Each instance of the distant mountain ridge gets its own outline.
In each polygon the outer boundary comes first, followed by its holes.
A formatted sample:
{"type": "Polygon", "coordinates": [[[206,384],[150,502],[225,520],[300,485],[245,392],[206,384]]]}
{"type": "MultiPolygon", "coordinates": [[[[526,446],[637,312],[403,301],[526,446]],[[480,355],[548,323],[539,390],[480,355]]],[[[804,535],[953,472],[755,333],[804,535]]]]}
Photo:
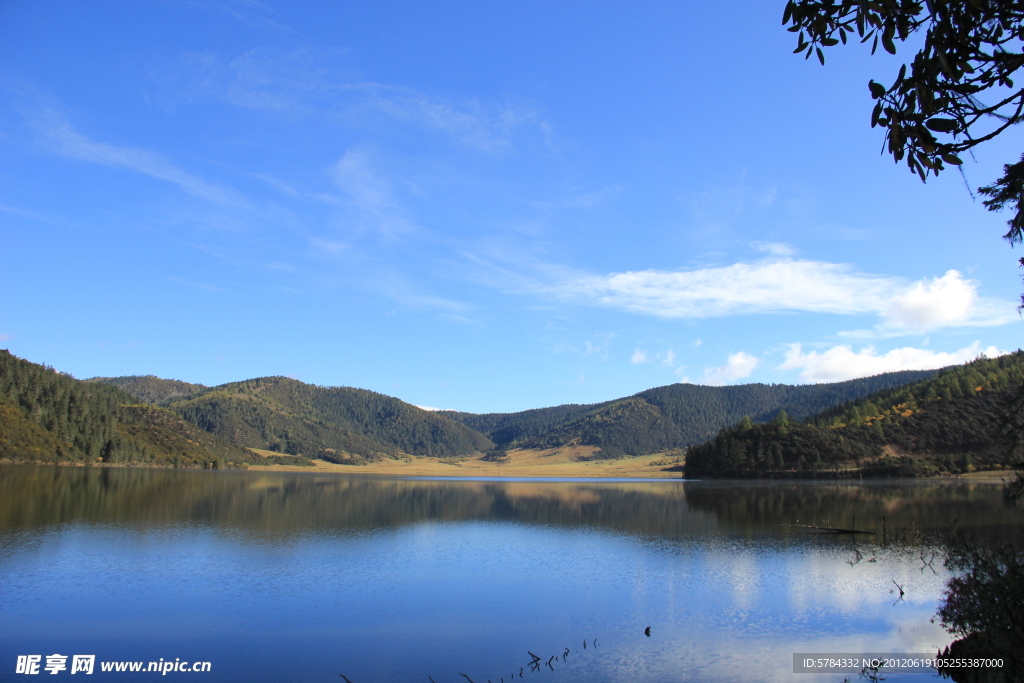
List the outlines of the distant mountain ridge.
{"type": "Polygon", "coordinates": [[[137,398],[149,403],[156,404],[176,398],[198,393],[209,388],[200,384],[194,384],[172,379],[163,379],[150,374],[145,376],[96,377],[83,380],[87,382],[95,382],[114,385],[124,390],[137,398]]]}
{"type": "Polygon", "coordinates": [[[675,384],[649,389],[629,397],[596,404],[582,405],[572,404],[505,414],[474,414],[447,410],[442,413],[486,435],[500,448],[553,448],[571,444],[596,446],[601,449],[598,457],[619,457],[623,455],[641,455],[683,448],[712,438],[723,425],[735,423],[745,416],[756,422],[768,421],[782,409],[798,420],[877,391],[900,386],[933,377],[939,370],[893,372],[843,382],[807,385],[783,385],[748,384],[718,387],[687,384],[675,384]]]}

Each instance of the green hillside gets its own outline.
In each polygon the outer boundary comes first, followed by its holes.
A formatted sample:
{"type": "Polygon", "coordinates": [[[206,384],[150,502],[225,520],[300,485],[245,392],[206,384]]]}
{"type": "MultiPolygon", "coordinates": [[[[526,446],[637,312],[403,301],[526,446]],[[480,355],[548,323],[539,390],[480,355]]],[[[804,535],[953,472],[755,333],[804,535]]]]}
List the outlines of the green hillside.
{"type": "Polygon", "coordinates": [[[437,413],[423,410],[394,398],[366,390],[344,387],[319,387],[283,377],[267,377],[222,385],[188,397],[173,400],[162,404],[196,426],[239,445],[347,463],[355,461],[401,454],[442,457],[465,455],[493,448],[491,441],[472,429],[437,413]]]}
{"type": "Polygon", "coordinates": [[[0,350],[0,458],[12,461],[35,462],[131,463],[186,467],[236,467],[267,461],[250,451],[205,433],[165,409],[137,404],[138,400],[118,387],[103,383],[87,383],[55,370],[17,358],[5,350],[0,350]]]}
{"type": "Polygon", "coordinates": [[[203,385],[189,383],[178,380],[163,379],[152,375],[144,376],[98,377],[83,380],[87,382],[99,382],[114,385],[124,390],[128,393],[148,403],[156,404],[173,399],[197,393],[209,388],[203,385]]]}
{"type": "Polygon", "coordinates": [[[50,461],[60,459],[70,450],[69,445],[58,440],[55,435],[39,426],[27,416],[12,402],[5,399],[0,399],[0,459],[15,461],[50,461]]]}
{"type": "Polygon", "coordinates": [[[1024,351],[994,359],[979,359],[968,364],[941,370],[931,379],[877,392],[864,398],[827,409],[801,423],[782,416],[766,424],[754,424],[748,419],[722,431],[713,439],[687,451],[686,477],[901,476],[913,476],[966,472],[978,468],[1007,467],[1021,458],[1019,450],[1011,452],[1001,437],[1007,418],[1007,405],[1018,396],[1024,381],[1024,351]]]}
{"type": "Polygon", "coordinates": [[[439,414],[449,417],[485,435],[496,444],[506,447],[543,435],[557,428],[561,425],[604,404],[568,404],[547,408],[532,409],[515,413],[500,413],[480,414],[452,411],[439,411],[439,414]]]}
{"type": "Polygon", "coordinates": [[[501,448],[550,448],[568,445],[587,445],[599,447],[598,457],[613,458],[625,455],[642,455],[687,447],[712,437],[725,425],[734,423],[746,414],[755,422],[768,421],[783,408],[798,420],[872,393],[933,377],[939,371],[904,371],[836,383],[797,386],[754,384],[720,387],[685,384],[675,384],[643,391],[631,397],[590,405],[566,405],[506,414],[475,414],[446,411],[445,415],[483,433],[501,448]]]}

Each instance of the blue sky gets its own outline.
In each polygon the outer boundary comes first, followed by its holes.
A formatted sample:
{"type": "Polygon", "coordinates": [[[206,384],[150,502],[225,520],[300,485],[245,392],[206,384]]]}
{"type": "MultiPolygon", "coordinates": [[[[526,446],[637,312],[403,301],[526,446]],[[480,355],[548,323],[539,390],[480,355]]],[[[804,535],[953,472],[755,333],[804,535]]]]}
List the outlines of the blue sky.
{"type": "MultiPolygon", "coordinates": [[[[871,57],[862,45],[830,50],[825,68],[791,53],[796,43],[780,24],[784,2],[270,2],[211,0],[95,3],[13,0],[0,4],[0,347],[80,377],[151,374],[210,385],[263,375],[287,375],[311,383],[369,388],[419,405],[482,412],[601,401],[670,383],[821,382],[908,368],[936,367],[1019,348],[1022,322],[1015,309],[1022,287],[1016,253],[1001,239],[1007,216],[986,212],[954,170],[924,184],[881,152],[882,135],[869,127],[868,79],[890,82],[907,51],[871,57]]],[[[963,168],[970,187],[988,184],[1021,153],[1022,131],[1013,130],[978,150],[963,168]]]]}

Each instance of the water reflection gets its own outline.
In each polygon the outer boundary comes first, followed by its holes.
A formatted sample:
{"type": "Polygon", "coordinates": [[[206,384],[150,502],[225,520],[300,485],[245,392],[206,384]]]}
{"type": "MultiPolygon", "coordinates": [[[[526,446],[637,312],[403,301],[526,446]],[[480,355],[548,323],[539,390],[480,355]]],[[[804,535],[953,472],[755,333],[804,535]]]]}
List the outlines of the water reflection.
{"type": "MultiPolygon", "coordinates": [[[[650,482],[434,481],[293,474],[0,466],[0,622],[0,667],[11,667],[17,653],[95,652],[99,658],[191,657],[215,663],[206,680],[337,680],[343,672],[356,683],[404,680],[462,681],[460,670],[478,681],[507,679],[530,661],[526,649],[547,658],[571,649],[565,660],[524,676],[547,681],[709,681],[792,680],[792,652],[927,652],[950,640],[931,620],[946,577],[938,552],[941,533],[952,527],[1009,538],[1019,536],[1023,513],[1003,508],[996,486],[961,481],[869,484],[650,482]],[[840,537],[806,533],[790,524],[854,524],[878,529],[884,516],[887,536],[840,537]],[[596,637],[600,647],[582,650],[582,640],[596,637]],[[896,583],[907,590],[902,600],[893,592],[896,583]]],[[[842,676],[805,675],[800,681],[842,681],[842,676]]]]}
{"type": "Polygon", "coordinates": [[[735,483],[664,481],[622,482],[583,481],[567,482],[530,481],[424,480],[327,475],[184,471],[178,470],[0,466],[0,529],[30,528],[68,522],[201,522],[221,526],[286,533],[290,531],[380,529],[431,521],[508,521],[536,525],[605,527],[626,533],[670,537],[725,532],[750,536],[804,534],[805,530],[787,525],[855,526],[899,536],[905,532],[937,532],[956,526],[972,533],[1016,534],[1020,516],[1003,507],[990,484],[962,480],[917,482],[847,483],[735,483]]]}

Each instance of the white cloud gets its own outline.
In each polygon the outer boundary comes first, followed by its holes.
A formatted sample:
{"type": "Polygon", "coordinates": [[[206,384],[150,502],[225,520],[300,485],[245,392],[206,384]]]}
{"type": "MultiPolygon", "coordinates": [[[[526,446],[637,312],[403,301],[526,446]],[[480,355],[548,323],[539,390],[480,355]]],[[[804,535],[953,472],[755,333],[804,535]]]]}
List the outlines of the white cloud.
{"type": "Polygon", "coordinates": [[[238,206],[247,205],[245,199],[236,192],[207,182],[176,167],[155,153],[138,147],[122,147],[93,141],[77,132],[70,124],[53,111],[46,111],[33,122],[35,126],[45,137],[50,147],[59,154],[81,160],[108,166],[119,166],[175,184],[191,194],[213,202],[238,206]]]}
{"type": "Polygon", "coordinates": [[[634,352],[630,360],[631,364],[642,364],[647,362],[647,351],[638,349],[634,351],[634,352]]]}
{"type": "Polygon", "coordinates": [[[810,261],[767,260],[687,271],[665,271],[649,270],[579,278],[562,286],[563,292],[591,299],[601,304],[666,318],[703,318],[748,313],[794,310],[845,314],[868,313],[883,310],[890,297],[890,292],[899,285],[898,279],[856,273],[847,265],[810,261]]]}
{"type": "Polygon", "coordinates": [[[1016,303],[978,297],[975,282],[964,279],[958,271],[950,270],[944,276],[910,283],[903,278],[860,273],[847,264],[785,258],[768,258],[760,261],[685,271],[633,271],[602,276],[580,276],[567,280],[553,289],[562,296],[586,300],[601,305],[664,318],[705,318],[744,314],[791,312],[827,313],[841,315],[876,315],[883,319],[872,334],[923,332],[944,327],[1001,325],[1016,319],[1016,303]]]}
{"type": "Polygon", "coordinates": [[[749,377],[760,362],[758,358],[741,351],[729,356],[725,365],[705,370],[702,379],[702,384],[713,385],[724,385],[737,380],[749,377]]]}
{"type": "MultiPolygon", "coordinates": [[[[893,299],[888,309],[883,314],[883,328],[893,328],[897,330],[924,331],[951,326],[960,326],[973,320],[977,324],[1000,324],[1001,320],[996,310],[980,311],[978,305],[978,297],[974,283],[964,279],[960,272],[950,269],[944,276],[919,281],[893,299]]],[[[1003,312],[1012,320],[1012,308],[1003,312]]]]}
{"type": "Polygon", "coordinates": [[[1006,354],[992,345],[982,350],[978,341],[967,347],[953,352],[941,352],[911,347],[897,348],[880,355],[875,348],[868,346],[856,352],[848,345],[835,346],[821,353],[814,351],[804,353],[800,344],[792,344],[785,355],[785,361],[778,368],[788,370],[801,369],[800,380],[809,383],[834,382],[902,370],[919,370],[934,369],[970,361],[983,352],[987,357],[995,357],[1006,354]]]}
{"type": "Polygon", "coordinates": [[[670,349],[663,355],[662,363],[667,366],[672,366],[675,361],[675,355],[674,350],[670,349]]]}
{"type": "Polygon", "coordinates": [[[419,405],[414,406],[422,410],[433,412],[442,411],[446,409],[444,409],[435,407],[419,405]]]}

